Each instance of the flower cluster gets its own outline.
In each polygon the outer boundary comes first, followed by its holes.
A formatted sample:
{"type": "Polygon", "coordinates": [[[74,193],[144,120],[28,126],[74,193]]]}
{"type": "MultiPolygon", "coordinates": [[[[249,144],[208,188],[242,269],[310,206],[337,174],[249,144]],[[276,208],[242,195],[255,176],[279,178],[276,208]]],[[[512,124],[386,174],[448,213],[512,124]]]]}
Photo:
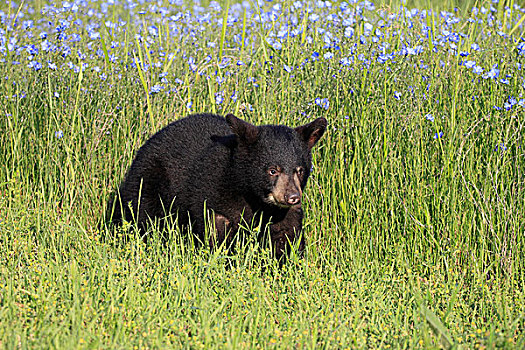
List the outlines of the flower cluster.
{"type": "MultiPolygon", "coordinates": [[[[393,101],[402,102],[417,95],[425,100],[430,99],[432,82],[428,80],[438,70],[445,72],[455,69],[483,89],[492,86],[509,89],[506,100],[497,102],[495,109],[507,112],[523,109],[523,91],[525,83],[522,60],[525,55],[525,39],[515,35],[523,32],[522,18],[525,9],[516,4],[499,14],[495,4],[471,8],[465,17],[459,17],[459,11],[452,12],[400,7],[389,12],[369,1],[352,0],[339,3],[327,1],[296,0],[290,5],[262,1],[233,3],[228,8],[215,0],[204,6],[198,0],[189,5],[181,0],[171,0],[167,3],[136,1],[75,1],[64,1],[58,6],[49,4],[38,9],[31,4],[10,2],[11,9],[0,11],[0,62],[11,72],[18,72],[20,76],[40,74],[87,75],[103,83],[129,77],[152,98],[162,95],[179,94],[188,110],[192,110],[194,100],[190,92],[195,81],[205,81],[210,90],[209,99],[218,110],[239,99],[239,78],[243,76],[245,89],[261,89],[261,81],[269,81],[259,72],[265,72],[281,83],[290,78],[301,85],[311,71],[323,71],[334,79],[348,79],[357,71],[394,76],[393,101]],[[427,91],[407,82],[421,77],[427,91]],[[252,75],[252,67],[263,67],[256,75],[252,75]],[[509,55],[517,56],[519,60],[509,60],[509,55]]],[[[329,93],[320,92],[308,103],[328,111],[331,103],[329,93]]]]}

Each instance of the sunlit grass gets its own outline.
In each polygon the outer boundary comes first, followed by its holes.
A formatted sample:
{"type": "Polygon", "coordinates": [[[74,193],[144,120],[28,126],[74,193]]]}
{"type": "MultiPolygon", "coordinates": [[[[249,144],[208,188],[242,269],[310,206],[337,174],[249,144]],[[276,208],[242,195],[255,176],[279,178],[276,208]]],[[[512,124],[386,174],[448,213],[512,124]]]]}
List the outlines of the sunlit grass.
{"type": "Polygon", "coordinates": [[[0,347],[87,348],[175,347],[196,348],[433,348],[458,344],[467,347],[523,348],[524,281],[525,190],[523,137],[525,44],[522,38],[525,11],[513,2],[412,1],[403,8],[399,2],[367,3],[274,2],[219,5],[209,1],[135,4],[65,3],[59,8],[37,1],[1,7],[0,74],[0,347]],[[184,243],[175,228],[166,244],[156,237],[145,245],[140,239],[110,240],[100,225],[109,195],[122,179],[136,151],[149,136],[172,121],[195,112],[233,113],[256,124],[277,123],[295,126],[320,115],[329,120],[329,130],[314,152],[314,169],[305,194],[305,228],[308,244],[305,259],[292,258],[282,269],[252,240],[234,256],[184,243]]]}

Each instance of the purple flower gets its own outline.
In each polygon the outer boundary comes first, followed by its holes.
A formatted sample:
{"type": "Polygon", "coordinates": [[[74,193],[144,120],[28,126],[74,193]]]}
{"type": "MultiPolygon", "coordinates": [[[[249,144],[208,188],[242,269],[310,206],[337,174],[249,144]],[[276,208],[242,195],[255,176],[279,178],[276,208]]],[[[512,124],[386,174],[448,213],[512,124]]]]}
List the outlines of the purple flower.
{"type": "Polygon", "coordinates": [[[55,131],[55,136],[57,139],[61,139],[64,135],[62,131],[63,130],[57,130],[59,131],[55,131]]]}
{"type": "Polygon", "coordinates": [[[435,133],[434,135],[434,139],[438,139],[442,137],[443,137],[443,133],[441,130],[439,133],[435,133]]]}

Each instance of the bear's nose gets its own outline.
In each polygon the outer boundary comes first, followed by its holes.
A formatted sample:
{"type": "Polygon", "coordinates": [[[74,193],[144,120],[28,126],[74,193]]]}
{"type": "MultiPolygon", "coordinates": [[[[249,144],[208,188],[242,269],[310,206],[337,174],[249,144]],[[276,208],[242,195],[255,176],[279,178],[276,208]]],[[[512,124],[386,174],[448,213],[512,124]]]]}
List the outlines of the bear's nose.
{"type": "Polygon", "coordinates": [[[293,193],[289,195],[286,195],[285,197],[286,203],[290,205],[294,205],[300,202],[300,197],[299,193],[293,193]]]}

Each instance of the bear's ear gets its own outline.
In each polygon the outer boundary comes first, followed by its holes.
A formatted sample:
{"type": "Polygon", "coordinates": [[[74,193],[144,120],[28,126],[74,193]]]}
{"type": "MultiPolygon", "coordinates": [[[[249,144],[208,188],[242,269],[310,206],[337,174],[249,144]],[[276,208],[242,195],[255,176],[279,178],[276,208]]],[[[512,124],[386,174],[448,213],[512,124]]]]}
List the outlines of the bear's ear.
{"type": "Polygon", "coordinates": [[[295,129],[299,134],[302,140],[306,142],[310,150],[314,146],[324,133],[326,129],[327,125],[327,120],[321,117],[308,124],[303,125],[296,128],[295,129]]]}
{"type": "Polygon", "coordinates": [[[247,144],[251,144],[255,142],[259,135],[259,131],[257,127],[236,117],[232,114],[228,114],[225,118],[230,127],[235,135],[237,135],[238,139],[242,142],[247,144]]]}

